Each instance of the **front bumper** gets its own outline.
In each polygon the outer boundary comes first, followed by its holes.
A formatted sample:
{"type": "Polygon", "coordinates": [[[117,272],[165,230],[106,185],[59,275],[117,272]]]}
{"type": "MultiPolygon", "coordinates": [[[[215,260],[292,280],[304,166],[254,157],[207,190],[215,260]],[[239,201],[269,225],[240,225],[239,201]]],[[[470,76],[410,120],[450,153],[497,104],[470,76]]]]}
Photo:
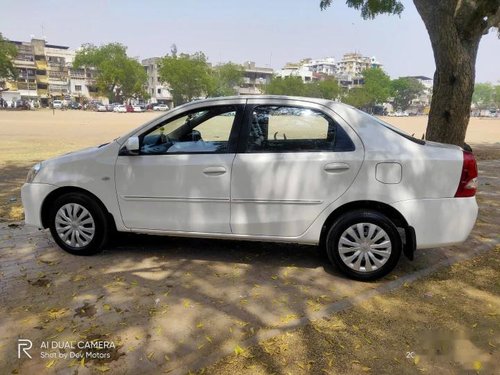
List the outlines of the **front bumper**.
{"type": "Polygon", "coordinates": [[[419,249],[452,245],[464,242],[467,238],[472,230],[476,221],[478,213],[478,206],[475,197],[468,198],[456,198],[426,199],[410,200],[393,203],[392,206],[400,212],[406,219],[409,225],[415,229],[416,239],[416,247],[419,249]]]}
{"type": "Polygon", "coordinates": [[[41,217],[41,211],[42,205],[46,197],[53,191],[58,188],[57,186],[39,183],[25,183],[22,187],[21,192],[21,196],[24,209],[25,219],[25,224],[41,228],[43,228],[41,217]]]}

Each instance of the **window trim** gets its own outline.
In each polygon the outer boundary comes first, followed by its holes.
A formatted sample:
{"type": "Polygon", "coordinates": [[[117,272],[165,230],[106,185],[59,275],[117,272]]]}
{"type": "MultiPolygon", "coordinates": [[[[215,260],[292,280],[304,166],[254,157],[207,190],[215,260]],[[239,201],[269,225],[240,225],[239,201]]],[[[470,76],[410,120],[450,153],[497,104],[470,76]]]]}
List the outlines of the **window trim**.
{"type": "Polygon", "coordinates": [[[336,152],[355,152],[357,148],[355,142],[344,127],[329,114],[325,111],[315,106],[308,106],[307,103],[302,103],[298,104],[295,102],[286,103],[281,101],[275,102],[264,102],[247,104],[245,110],[243,121],[241,128],[237,150],[236,153],[256,154],[303,153],[313,153],[336,152]],[[335,148],[331,150],[304,150],[298,151],[292,150],[270,151],[272,150],[252,151],[248,151],[248,140],[250,133],[253,112],[257,107],[261,107],[263,106],[272,106],[291,107],[320,112],[330,121],[343,130],[344,134],[350,141],[352,145],[352,149],[348,150],[335,150],[335,148]]]}
{"type": "MultiPolygon", "coordinates": [[[[214,152],[182,152],[159,154],[146,154],[140,153],[134,157],[143,156],[147,157],[151,156],[164,157],[182,155],[205,155],[228,154],[233,154],[236,152],[241,125],[241,123],[245,110],[245,104],[231,104],[209,105],[205,107],[200,107],[182,112],[161,122],[137,135],[139,138],[141,146],[145,136],[168,123],[176,120],[189,114],[220,107],[235,107],[236,113],[229,135],[227,150],[214,152]]],[[[124,156],[129,154],[125,150],[125,144],[120,151],[119,155],[124,156]]]]}

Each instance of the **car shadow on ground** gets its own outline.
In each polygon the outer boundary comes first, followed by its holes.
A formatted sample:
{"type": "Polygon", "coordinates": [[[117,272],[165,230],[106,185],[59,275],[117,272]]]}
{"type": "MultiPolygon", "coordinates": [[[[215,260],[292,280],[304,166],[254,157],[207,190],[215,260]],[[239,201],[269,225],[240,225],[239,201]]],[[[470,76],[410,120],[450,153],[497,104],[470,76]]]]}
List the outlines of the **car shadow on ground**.
{"type": "MultiPolygon", "coordinates": [[[[294,267],[308,269],[314,269],[321,268],[326,274],[349,281],[328,258],[325,248],[317,245],[304,245],[300,244],[252,241],[223,240],[215,239],[161,236],[127,233],[117,233],[109,241],[105,251],[115,256],[119,255],[139,261],[144,257],[159,256],[172,260],[194,260],[240,264],[273,266],[277,268],[294,267]]],[[[416,261],[411,261],[402,254],[394,271],[395,275],[399,275],[418,270],[435,263],[437,253],[432,250],[420,251],[416,253],[416,261]]],[[[386,278],[392,279],[396,277],[389,274],[386,278]]]]}
{"type": "Polygon", "coordinates": [[[109,242],[105,251],[111,253],[115,256],[119,255],[139,259],[144,256],[161,256],[173,260],[197,260],[214,262],[248,264],[258,265],[262,264],[280,267],[316,268],[322,267],[329,274],[342,277],[341,273],[330,263],[325,252],[319,246],[311,245],[302,245],[290,243],[282,243],[251,241],[244,241],[162,236],[126,233],[117,233],[109,242]]]}

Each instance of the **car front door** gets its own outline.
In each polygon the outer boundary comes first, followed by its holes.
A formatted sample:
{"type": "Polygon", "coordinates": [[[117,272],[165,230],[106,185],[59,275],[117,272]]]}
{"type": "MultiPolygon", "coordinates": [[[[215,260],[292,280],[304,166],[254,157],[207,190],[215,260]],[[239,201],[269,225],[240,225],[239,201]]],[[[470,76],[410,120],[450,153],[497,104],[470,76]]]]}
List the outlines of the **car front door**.
{"type": "Polygon", "coordinates": [[[270,103],[267,99],[248,99],[238,152],[234,160],[231,190],[231,227],[234,234],[268,236],[297,237],[304,233],[311,224],[326,207],[342,195],[352,183],[360,168],[364,157],[364,150],[361,142],[353,130],[339,117],[328,108],[314,103],[296,100],[276,100],[270,103]]]}
{"type": "Polygon", "coordinates": [[[230,181],[239,125],[243,112],[243,104],[219,105],[188,110],[155,126],[139,135],[140,150],[138,155],[130,155],[123,149],[117,159],[115,172],[116,188],[120,209],[125,226],[132,229],[142,229],[156,231],[171,231],[217,233],[230,233],[230,181]]]}

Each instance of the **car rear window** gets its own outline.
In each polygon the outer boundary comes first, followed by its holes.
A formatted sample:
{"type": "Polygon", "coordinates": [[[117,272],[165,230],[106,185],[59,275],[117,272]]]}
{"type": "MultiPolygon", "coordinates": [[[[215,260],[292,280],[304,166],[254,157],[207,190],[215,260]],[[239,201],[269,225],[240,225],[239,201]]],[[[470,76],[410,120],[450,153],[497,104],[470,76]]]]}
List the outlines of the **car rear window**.
{"type": "Polygon", "coordinates": [[[424,140],[416,138],[412,135],[411,135],[400,129],[374,116],[368,114],[364,112],[358,110],[358,112],[369,119],[402,136],[407,139],[419,144],[423,145],[426,143],[424,140]]]}

